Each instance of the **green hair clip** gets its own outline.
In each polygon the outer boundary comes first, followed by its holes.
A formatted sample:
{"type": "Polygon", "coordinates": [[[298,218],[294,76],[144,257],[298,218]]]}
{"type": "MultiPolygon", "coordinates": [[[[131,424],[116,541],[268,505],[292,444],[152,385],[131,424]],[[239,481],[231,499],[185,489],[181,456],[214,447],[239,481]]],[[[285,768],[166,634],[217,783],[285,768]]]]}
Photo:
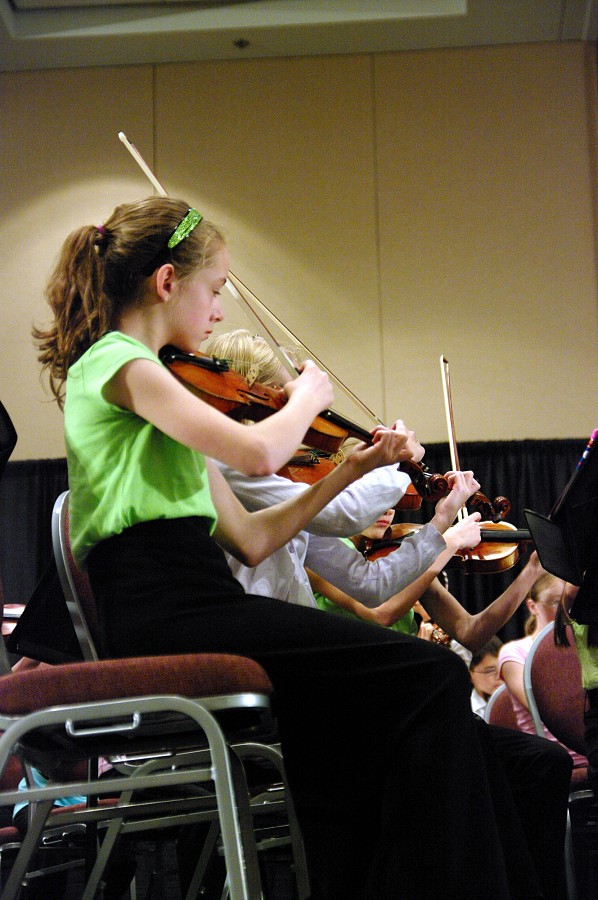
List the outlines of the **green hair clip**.
{"type": "Polygon", "coordinates": [[[176,228],[169,239],[167,245],[170,250],[180,244],[195,228],[201,221],[203,217],[196,209],[190,208],[185,216],[176,228]]]}

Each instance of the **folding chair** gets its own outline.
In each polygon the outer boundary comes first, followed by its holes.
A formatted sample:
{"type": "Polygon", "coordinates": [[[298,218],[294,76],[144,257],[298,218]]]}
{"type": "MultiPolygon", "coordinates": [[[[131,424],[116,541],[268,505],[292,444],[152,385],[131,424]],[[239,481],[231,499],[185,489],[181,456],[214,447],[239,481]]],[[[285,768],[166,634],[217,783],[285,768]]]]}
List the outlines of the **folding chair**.
{"type": "Polygon", "coordinates": [[[511,700],[509,692],[505,684],[501,684],[497,689],[490,697],[485,712],[485,721],[496,726],[518,730],[519,728],[511,700]]]}
{"type": "MultiPolygon", "coordinates": [[[[181,816],[205,809],[205,794],[196,790],[198,784],[212,782],[232,898],[261,898],[261,889],[249,809],[248,793],[241,769],[214,714],[198,697],[206,692],[213,707],[242,711],[268,708],[271,685],[261,666],[243,658],[217,654],[150,658],[113,660],[39,668],[0,677],[0,773],[15,752],[51,779],[47,787],[0,793],[0,805],[10,805],[23,800],[34,804],[32,820],[2,895],[2,900],[18,897],[21,879],[35,851],[54,801],[63,796],[119,797],[115,807],[95,807],[53,815],[52,824],[112,820],[118,822],[117,836],[128,821],[143,821],[146,827],[154,827],[172,813],[180,825],[181,816]],[[159,771],[145,772],[142,765],[132,778],[99,778],[90,770],[86,779],[75,780],[70,774],[82,761],[122,754],[169,758],[159,771]],[[190,796],[163,803],[162,799],[135,801],[131,792],[176,787],[180,784],[193,788],[190,796]],[[187,766],[177,766],[177,754],[191,749],[200,751],[187,766]]],[[[94,867],[84,897],[94,897],[101,876],[106,853],[94,867]]],[[[212,805],[207,817],[215,817],[212,805]]]]}
{"type": "MultiPolygon", "coordinates": [[[[280,746],[277,742],[275,732],[270,721],[263,727],[245,735],[234,730],[229,735],[234,756],[245,760],[253,758],[264,760],[276,770],[278,786],[276,790],[252,798],[252,810],[261,815],[283,810],[288,820],[288,828],[284,828],[282,838],[279,829],[267,830],[265,840],[260,832],[259,848],[269,848],[281,843],[290,843],[299,898],[309,896],[309,886],[303,844],[286,779],[280,746]]],[[[55,559],[66,602],[84,660],[98,661],[97,645],[99,630],[96,604],[88,578],[76,565],[70,549],[68,510],[68,492],[64,492],[56,500],[52,516],[52,538],[55,559]]],[[[210,711],[222,715],[222,698],[204,697],[202,701],[210,711]]],[[[120,762],[119,769],[130,773],[130,768],[120,762]]],[[[199,866],[193,886],[197,886],[200,876],[199,866]]]]}
{"type": "MultiPolygon", "coordinates": [[[[554,640],[554,622],[549,622],[535,638],[524,665],[524,686],[529,708],[537,733],[544,736],[543,724],[564,745],[585,757],[586,749],[583,718],[585,699],[580,665],[570,628],[568,628],[569,646],[556,646],[554,640]]],[[[588,788],[587,765],[574,768],[569,803],[569,814],[565,852],[568,896],[570,900],[593,900],[598,894],[598,806],[592,790],[588,788]]]]}
{"type": "Polygon", "coordinates": [[[554,622],[549,622],[534,639],[524,665],[524,687],[529,708],[536,731],[540,736],[544,735],[543,724],[560,742],[585,757],[586,751],[583,717],[585,698],[579,661],[569,628],[570,646],[556,646],[554,640],[554,622]]]}
{"type": "MultiPolygon", "coordinates": [[[[95,897],[110,852],[121,834],[197,821],[216,822],[226,866],[228,895],[235,900],[261,900],[262,892],[246,775],[237,753],[231,749],[225,730],[248,742],[248,752],[256,752],[252,739],[272,731],[269,709],[272,686],[263,668],[256,661],[229,654],[203,654],[100,661],[44,666],[11,673],[4,643],[0,641],[3,674],[0,679],[0,806],[11,807],[18,802],[28,802],[30,809],[29,829],[22,841],[12,842],[15,859],[0,894],[1,900],[15,900],[35,866],[41,842],[49,827],[64,829],[79,825],[91,832],[100,827],[105,836],[98,854],[88,867],[85,900],[95,897]],[[20,791],[14,779],[6,779],[17,758],[50,778],[46,787],[30,785],[20,791]],[[124,756],[141,760],[131,773],[100,778],[97,773],[97,757],[124,756]],[[55,799],[81,795],[89,801],[84,805],[53,809],[55,799]]],[[[199,885],[199,864],[187,897],[199,885]]]]}

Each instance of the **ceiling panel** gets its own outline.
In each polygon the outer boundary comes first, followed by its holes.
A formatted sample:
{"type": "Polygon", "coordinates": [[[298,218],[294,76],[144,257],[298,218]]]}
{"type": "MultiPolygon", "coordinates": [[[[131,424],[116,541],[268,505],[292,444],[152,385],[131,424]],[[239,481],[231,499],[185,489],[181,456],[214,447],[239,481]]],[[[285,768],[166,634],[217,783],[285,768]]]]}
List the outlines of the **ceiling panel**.
{"type": "Polygon", "coordinates": [[[175,62],[252,57],[295,56],[388,51],[529,42],[577,40],[596,41],[598,33],[598,0],[377,0],[217,0],[196,3],[179,0],[27,0],[0,0],[0,70],[12,70],[175,62]]]}
{"type": "MultiPolygon", "coordinates": [[[[189,0],[10,0],[10,4],[15,11],[20,12],[31,10],[44,10],[51,11],[59,9],[94,9],[101,8],[108,9],[126,6],[137,6],[158,7],[165,9],[182,5],[190,6],[189,0]]],[[[254,3],[258,0],[231,0],[225,3],[220,0],[202,0],[202,2],[196,2],[192,4],[194,9],[215,9],[229,7],[244,3],[254,3]]]]}

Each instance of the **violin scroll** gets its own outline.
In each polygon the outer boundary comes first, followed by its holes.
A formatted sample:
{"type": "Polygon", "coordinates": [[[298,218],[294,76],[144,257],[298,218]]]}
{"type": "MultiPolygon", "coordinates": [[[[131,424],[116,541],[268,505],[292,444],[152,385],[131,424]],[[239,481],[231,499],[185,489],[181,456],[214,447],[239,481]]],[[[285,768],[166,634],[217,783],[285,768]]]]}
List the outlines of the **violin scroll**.
{"type": "Polygon", "coordinates": [[[450,487],[447,478],[441,474],[430,474],[424,465],[410,460],[404,460],[399,465],[399,469],[409,475],[414,486],[419,495],[428,502],[434,503],[446,496],[450,493],[450,487]]]}
{"type": "Polygon", "coordinates": [[[470,512],[480,512],[482,519],[496,523],[503,520],[508,514],[511,508],[511,502],[505,497],[500,495],[491,502],[482,492],[476,491],[467,503],[470,512]]]}

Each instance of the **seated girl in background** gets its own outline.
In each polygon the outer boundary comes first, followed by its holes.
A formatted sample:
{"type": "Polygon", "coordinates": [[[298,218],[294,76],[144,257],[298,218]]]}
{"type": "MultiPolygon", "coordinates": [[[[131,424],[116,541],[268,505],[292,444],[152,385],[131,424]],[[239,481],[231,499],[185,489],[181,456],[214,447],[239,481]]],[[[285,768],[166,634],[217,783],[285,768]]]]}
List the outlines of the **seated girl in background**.
{"type": "MultiPolygon", "coordinates": [[[[547,572],[543,571],[534,583],[525,602],[529,613],[525,626],[525,637],[503,644],[499,653],[499,677],[507,684],[519,729],[535,735],[536,731],[529,708],[524,686],[524,664],[535,638],[547,624],[554,621],[563,596],[572,590],[574,586],[568,586],[566,582],[547,572]]],[[[587,766],[587,758],[568,748],[573,760],[575,768],[587,766]]],[[[556,742],[555,738],[544,725],[544,737],[556,742]]]]}

